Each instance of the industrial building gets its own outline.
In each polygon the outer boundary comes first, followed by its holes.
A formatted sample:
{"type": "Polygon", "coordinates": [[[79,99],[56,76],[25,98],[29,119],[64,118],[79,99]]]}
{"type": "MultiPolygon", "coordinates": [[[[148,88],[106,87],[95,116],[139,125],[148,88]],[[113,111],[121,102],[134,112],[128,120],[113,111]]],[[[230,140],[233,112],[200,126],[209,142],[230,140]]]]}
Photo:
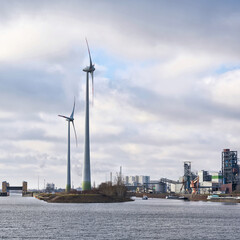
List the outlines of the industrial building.
{"type": "Polygon", "coordinates": [[[125,186],[129,189],[128,190],[136,192],[141,192],[158,193],[162,193],[167,191],[167,186],[166,182],[161,179],[159,180],[150,180],[150,176],[146,176],[142,175],[138,176],[125,176],[124,181],[125,186]]]}
{"type": "Polygon", "coordinates": [[[175,193],[197,193],[201,194],[220,193],[231,192],[236,190],[240,191],[240,177],[239,170],[240,168],[238,164],[238,158],[237,151],[232,151],[229,149],[224,149],[222,152],[222,160],[221,158],[222,167],[221,171],[217,172],[210,172],[203,170],[199,171],[195,175],[191,170],[191,161],[184,162],[184,172],[183,177],[179,177],[179,182],[171,184],[170,188],[170,192],[175,193]]]}
{"type": "Polygon", "coordinates": [[[179,183],[179,181],[176,181],[165,178],[162,178],[158,180],[150,180],[150,176],[146,176],[143,175],[139,176],[125,176],[124,181],[125,186],[127,187],[129,191],[138,192],[158,193],[163,193],[170,192],[170,185],[179,183]]]}
{"type": "Polygon", "coordinates": [[[129,191],[136,192],[146,192],[148,188],[148,186],[150,182],[150,176],[146,176],[140,175],[141,176],[135,175],[137,176],[125,176],[124,179],[124,183],[126,187],[127,187],[129,191]]]}
{"type": "Polygon", "coordinates": [[[204,181],[208,182],[212,181],[212,175],[210,175],[208,171],[200,170],[202,171],[198,171],[199,182],[206,182],[204,181]]]}
{"type": "MultiPolygon", "coordinates": [[[[170,188],[170,192],[173,193],[180,193],[184,194],[189,193],[193,193],[208,194],[213,192],[218,191],[222,183],[221,182],[221,173],[213,173],[214,175],[210,174],[208,171],[202,170],[195,174],[191,172],[190,173],[186,178],[186,175],[182,177],[180,177],[178,182],[174,183],[171,183],[170,188]]],[[[186,173],[184,170],[184,174],[186,173]]]]}
{"type": "Polygon", "coordinates": [[[175,193],[197,193],[201,194],[220,193],[228,193],[236,190],[240,190],[240,179],[239,170],[240,168],[238,164],[238,158],[237,151],[230,151],[230,149],[224,149],[222,152],[222,167],[221,171],[217,172],[209,172],[204,170],[198,171],[197,175],[191,171],[191,162],[184,162],[184,176],[179,178],[179,182],[171,184],[170,188],[170,192],[175,193]]]}
{"type": "Polygon", "coordinates": [[[45,192],[51,193],[55,191],[55,184],[53,183],[47,183],[46,186],[45,192]]]}
{"type": "Polygon", "coordinates": [[[185,162],[184,163],[184,172],[183,181],[184,189],[185,193],[190,192],[190,182],[192,179],[191,174],[192,176],[191,167],[191,162],[187,161],[185,162]]]}
{"type": "Polygon", "coordinates": [[[135,175],[137,176],[125,176],[124,180],[124,184],[127,186],[141,186],[145,184],[149,184],[150,182],[150,176],[146,176],[140,175],[141,176],[135,175]]]}
{"type": "Polygon", "coordinates": [[[165,193],[167,190],[167,184],[163,182],[160,180],[161,181],[157,180],[150,181],[150,184],[148,186],[148,191],[152,192],[153,193],[165,193]]]}
{"type": "Polygon", "coordinates": [[[221,171],[217,171],[211,172],[205,170],[201,170],[197,172],[192,172],[191,167],[191,162],[186,160],[183,164],[183,176],[180,177],[178,181],[171,180],[166,178],[161,178],[158,180],[150,180],[150,176],[125,176],[124,182],[128,189],[132,191],[137,191],[157,193],[163,193],[167,192],[172,193],[193,194],[230,193],[236,190],[240,191],[240,167],[238,163],[237,151],[230,151],[230,149],[224,149],[222,152],[222,167],[221,171]]]}

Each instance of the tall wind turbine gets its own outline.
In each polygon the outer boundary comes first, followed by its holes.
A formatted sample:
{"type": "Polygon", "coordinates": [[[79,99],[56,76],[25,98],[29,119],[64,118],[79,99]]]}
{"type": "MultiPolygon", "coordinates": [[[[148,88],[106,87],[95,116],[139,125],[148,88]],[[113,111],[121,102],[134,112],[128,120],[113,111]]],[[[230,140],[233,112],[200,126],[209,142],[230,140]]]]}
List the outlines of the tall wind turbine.
{"type": "Polygon", "coordinates": [[[95,70],[95,68],[92,62],[91,56],[88,44],[87,39],[86,40],[90,63],[90,65],[84,68],[83,71],[86,72],[86,103],[85,122],[85,142],[84,157],[83,176],[82,186],[82,190],[91,190],[91,181],[90,162],[90,147],[89,128],[89,73],[91,74],[92,82],[92,92],[93,90],[93,73],[95,70]]]}
{"type": "Polygon", "coordinates": [[[67,179],[66,192],[69,192],[71,189],[71,175],[70,158],[70,122],[72,122],[73,127],[75,135],[76,143],[77,146],[77,137],[75,128],[74,123],[74,116],[75,104],[75,100],[74,98],[74,103],[72,112],[70,116],[71,117],[67,117],[62,115],[57,115],[60,117],[61,117],[65,118],[68,123],[68,145],[67,162],[67,179]]]}

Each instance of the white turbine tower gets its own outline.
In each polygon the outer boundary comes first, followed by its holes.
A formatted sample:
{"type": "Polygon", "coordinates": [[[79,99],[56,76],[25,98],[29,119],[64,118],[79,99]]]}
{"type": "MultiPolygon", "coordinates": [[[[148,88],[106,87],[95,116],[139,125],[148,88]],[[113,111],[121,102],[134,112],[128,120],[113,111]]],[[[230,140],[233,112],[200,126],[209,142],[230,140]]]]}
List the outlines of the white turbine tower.
{"type": "Polygon", "coordinates": [[[92,63],[91,56],[88,44],[87,39],[86,40],[87,46],[89,55],[90,65],[84,68],[83,71],[86,72],[86,103],[85,122],[85,141],[84,158],[83,173],[82,190],[91,190],[91,181],[90,162],[90,147],[89,128],[89,73],[91,74],[92,82],[92,93],[93,91],[93,73],[95,70],[95,68],[93,64],[92,63]]]}
{"type": "Polygon", "coordinates": [[[70,116],[71,117],[67,117],[62,115],[57,115],[60,117],[61,117],[65,118],[68,123],[68,145],[67,162],[67,179],[66,192],[69,192],[71,189],[71,175],[70,158],[70,122],[72,122],[73,127],[75,135],[76,143],[77,146],[77,136],[74,124],[74,118],[75,102],[75,98],[74,100],[74,104],[72,112],[70,116]]]}

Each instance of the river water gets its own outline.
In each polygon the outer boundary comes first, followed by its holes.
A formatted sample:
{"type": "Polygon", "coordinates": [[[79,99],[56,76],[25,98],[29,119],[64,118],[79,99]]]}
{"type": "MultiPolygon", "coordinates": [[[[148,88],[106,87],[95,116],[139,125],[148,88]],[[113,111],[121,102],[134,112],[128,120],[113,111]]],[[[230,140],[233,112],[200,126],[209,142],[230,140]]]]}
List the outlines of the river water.
{"type": "Polygon", "coordinates": [[[186,202],[178,200],[154,199],[145,200],[137,199],[133,202],[104,204],[58,204],[48,203],[32,198],[24,198],[19,195],[13,195],[9,197],[0,197],[0,239],[95,239],[127,239],[125,240],[136,239],[197,239],[239,239],[240,233],[240,204],[232,205],[220,203],[196,202],[186,202]]]}

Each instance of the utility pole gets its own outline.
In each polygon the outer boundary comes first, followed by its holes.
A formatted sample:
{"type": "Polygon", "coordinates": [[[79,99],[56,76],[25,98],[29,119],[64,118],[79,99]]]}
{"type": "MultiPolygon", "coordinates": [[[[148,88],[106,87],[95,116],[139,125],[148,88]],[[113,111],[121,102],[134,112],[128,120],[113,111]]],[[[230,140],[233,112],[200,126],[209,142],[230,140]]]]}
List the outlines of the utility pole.
{"type": "Polygon", "coordinates": [[[120,166],[120,185],[122,182],[122,166],[120,166]]]}

